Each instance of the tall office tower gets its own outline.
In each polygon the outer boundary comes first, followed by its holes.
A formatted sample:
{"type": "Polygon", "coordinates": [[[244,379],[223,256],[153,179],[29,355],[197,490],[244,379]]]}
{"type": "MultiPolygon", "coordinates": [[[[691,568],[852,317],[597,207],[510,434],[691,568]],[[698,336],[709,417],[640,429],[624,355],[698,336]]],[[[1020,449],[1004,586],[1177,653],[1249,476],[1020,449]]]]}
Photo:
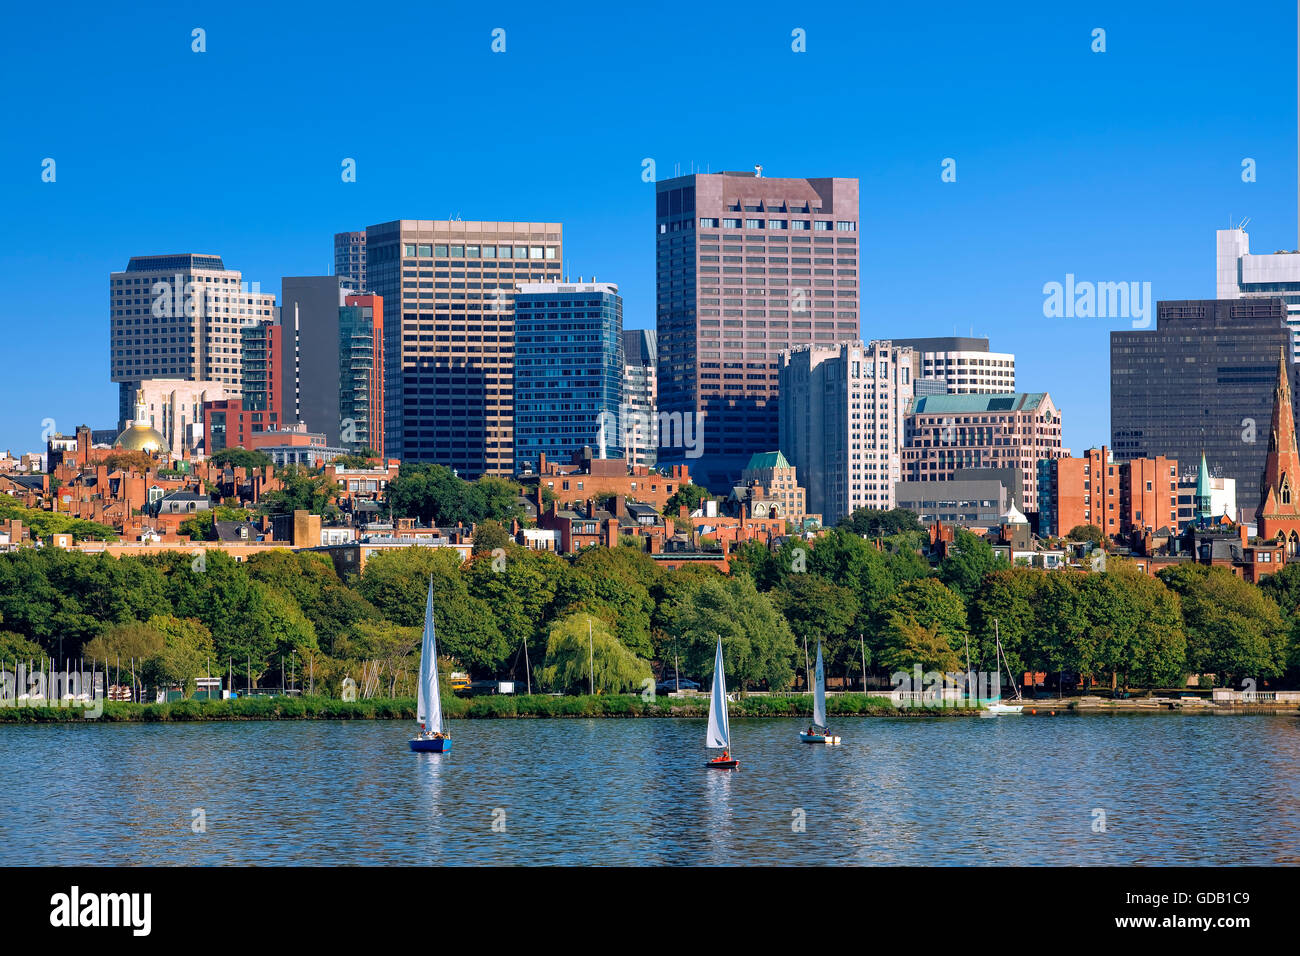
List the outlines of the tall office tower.
{"type": "Polygon", "coordinates": [[[988,338],[952,337],[893,339],[895,346],[910,347],[913,351],[913,376],[917,381],[942,380],[947,394],[967,394],[978,393],[1007,394],[1015,391],[1015,356],[1011,353],[994,353],[989,351],[988,338]]]}
{"type": "Polygon", "coordinates": [[[119,384],[119,430],[133,417],[137,390],[144,379],[165,378],[220,382],[231,395],[239,396],[241,367],[239,328],[274,314],[275,296],[261,293],[257,283],[248,289],[239,271],[226,269],[219,255],[182,254],[132,257],[125,271],[110,275],[110,380],[119,384]]]}
{"type": "Polygon", "coordinates": [[[513,474],[514,291],[520,282],[559,282],[562,257],[562,224],[553,223],[403,220],[367,227],[367,288],[385,302],[385,444],[388,455],[410,461],[439,463],[457,470],[462,477],[513,474]]]}
{"type": "MultiPolygon", "coordinates": [[[[771,451],[778,443],[778,380],[782,351],[808,345],[827,345],[859,337],[858,180],[849,178],[763,178],[753,172],[687,175],[656,184],[657,321],[659,413],[679,422],[702,441],[703,456],[689,462],[694,480],[722,493],[730,489],[753,453],[771,451]]],[[[665,441],[662,433],[658,461],[677,463],[688,457],[684,445],[665,441]]]]}
{"type": "Polygon", "coordinates": [[[912,399],[912,351],[887,341],[873,341],[864,346],[860,341],[831,346],[809,345],[781,354],[779,438],[781,451],[797,471],[807,492],[808,511],[821,514],[824,525],[831,526],[858,507],[887,511],[895,505],[895,484],[900,480],[905,416],[912,399]]]}
{"type": "Polygon", "coordinates": [[[383,395],[383,314],[382,299],[375,295],[351,295],[346,297],[339,320],[340,403],[338,412],[343,446],[358,452],[369,447],[380,457],[384,458],[383,395]]]}
{"type": "Polygon", "coordinates": [[[360,231],[335,233],[334,238],[334,271],[337,276],[345,280],[344,285],[355,292],[366,292],[366,232],[360,231]]]}
{"type": "Polygon", "coordinates": [[[521,283],[515,296],[514,363],[514,472],[518,474],[537,464],[541,453],[553,460],[565,461],[584,446],[590,446],[600,458],[623,458],[623,447],[620,412],[624,403],[624,359],[621,297],[614,283],[521,283]]]}
{"type": "Polygon", "coordinates": [[[310,277],[283,277],[281,293],[281,325],[284,331],[284,346],[282,354],[282,372],[285,391],[284,421],[289,424],[300,422],[306,423],[308,430],[325,434],[327,447],[342,447],[339,413],[340,395],[339,321],[347,290],[340,276],[314,276],[310,277]]]}
{"type": "Polygon", "coordinates": [[[654,467],[657,461],[657,377],[656,332],[651,329],[625,329],[623,333],[624,367],[624,407],[621,413],[621,426],[626,455],[630,465],[654,467]]]}
{"type": "Polygon", "coordinates": [[[902,468],[908,481],[942,481],[954,478],[958,469],[1017,469],[1021,478],[1025,513],[1038,512],[1038,460],[1065,457],[1070,451],[1062,446],[1061,417],[1048,393],[931,395],[915,399],[907,416],[902,468]]]}
{"type": "Polygon", "coordinates": [[[1250,254],[1249,249],[1249,236],[1242,228],[1216,231],[1216,295],[1219,300],[1246,298],[1281,298],[1286,305],[1291,361],[1300,361],[1300,251],[1280,250],[1272,254],[1250,254]]]}
{"type": "Polygon", "coordinates": [[[281,358],[283,346],[282,327],[270,321],[262,321],[241,329],[243,357],[241,408],[247,413],[250,433],[277,429],[282,425],[283,393],[281,358]]]}
{"type": "Polygon", "coordinates": [[[1269,438],[1268,433],[1278,361],[1278,349],[1289,347],[1288,314],[1284,298],[1277,297],[1158,302],[1155,329],[1111,331],[1111,443],[1117,460],[1163,455],[1187,463],[1199,461],[1203,450],[1213,475],[1236,479],[1238,508],[1248,513],[1257,501],[1269,438]]]}

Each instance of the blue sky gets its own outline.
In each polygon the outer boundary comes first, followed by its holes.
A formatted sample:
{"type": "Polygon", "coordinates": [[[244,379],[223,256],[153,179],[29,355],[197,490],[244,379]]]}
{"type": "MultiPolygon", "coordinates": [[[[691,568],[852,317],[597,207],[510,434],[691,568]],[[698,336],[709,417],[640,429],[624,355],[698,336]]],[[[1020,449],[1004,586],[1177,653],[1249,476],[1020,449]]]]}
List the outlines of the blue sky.
{"type": "Polygon", "coordinates": [[[1276,1],[1236,12],[1208,2],[1058,4],[798,5],[758,1],[737,5],[511,4],[136,4],[129,14],[88,2],[9,10],[0,91],[5,120],[0,162],[0,271],[6,361],[0,379],[0,449],[39,450],[43,419],[111,428],[118,406],[108,370],[108,275],[132,255],[209,251],[277,295],[281,276],[330,272],[333,232],[400,218],[562,220],[569,272],[620,283],[628,328],[653,325],[653,186],[641,181],[642,159],[654,158],[660,179],[696,164],[716,171],[763,165],[767,176],[857,176],[861,181],[862,333],[869,338],[976,333],[1017,354],[1019,389],[1053,393],[1073,451],[1109,441],[1109,332],[1127,319],[1044,319],[1042,285],[1073,273],[1078,280],[1151,282],[1156,300],[1214,296],[1214,231],[1249,216],[1253,251],[1296,248],[1295,9],[1276,1]],[[342,158],[357,159],[357,183],[341,182],[342,158]],[[941,160],[957,160],[957,182],[941,183],[941,160]],[[191,52],[192,28],[206,30],[207,53],[191,52]],[[807,53],[791,52],[793,29],[806,30],[807,53]],[[1241,161],[1256,160],[1257,182],[1242,183],[1241,161]],[[43,158],[56,159],[56,182],[41,182],[43,158]],[[506,29],[506,53],[490,51],[496,27],[506,29]],[[1091,52],[1096,27],[1106,29],[1106,53],[1091,52]]]}

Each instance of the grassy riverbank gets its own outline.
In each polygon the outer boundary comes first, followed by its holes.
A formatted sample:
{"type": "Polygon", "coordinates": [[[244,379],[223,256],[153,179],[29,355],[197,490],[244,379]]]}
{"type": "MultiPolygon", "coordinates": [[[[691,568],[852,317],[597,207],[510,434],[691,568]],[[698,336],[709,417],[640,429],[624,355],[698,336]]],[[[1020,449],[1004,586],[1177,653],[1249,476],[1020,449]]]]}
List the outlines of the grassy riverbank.
{"type": "MultiPolygon", "coordinates": [[[[158,704],[144,704],[106,701],[99,720],[111,722],[166,722],[309,719],[344,720],[415,720],[415,700],[410,698],[345,701],[322,697],[255,697],[216,701],[192,700],[158,704]]],[[[444,712],[452,719],[604,717],[617,718],[648,717],[705,717],[708,709],[708,698],[669,698],[661,695],[646,701],[636,695],[589,696],[506,695],[445,699],[444,712]]],[[[829,696],[827,706],[831,716],[949,716],[972,712],[952,709],[898,709],[886,698],[855,694],[829,696]]],[[[812,699],[807,695],[784,696],[748,696],[730,704],[729,713],[732,717],[810,716],[812,699]]],[[[56,707],[1,707],[0,723],[39,723],[84,721],[83,710],[56,707]]]]}

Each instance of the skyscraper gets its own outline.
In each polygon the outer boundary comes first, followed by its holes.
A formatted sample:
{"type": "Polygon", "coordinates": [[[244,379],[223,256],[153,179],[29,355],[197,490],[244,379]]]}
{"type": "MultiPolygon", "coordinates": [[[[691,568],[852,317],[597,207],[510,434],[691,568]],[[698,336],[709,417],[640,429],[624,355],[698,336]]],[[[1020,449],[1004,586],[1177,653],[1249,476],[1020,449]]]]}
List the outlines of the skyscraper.
{"type": "Polygon", "coordinates": [[[464,478],[487,474],[507,476],[513,473],[514,292],[519,282],[558,282],[562,270],[562,224],[552,223],[401,220],[367,227],[367,289],[383,297],[385,308],[385,421],[387,454],[409,461],[435,462],[457,469],[464,478]]]}
{"type": "MultiPolygon", "coordinates": [[[[828,345],[859,336],[858,180],[849,178],[763,178],[754,172],[685,175],[656,184],[656,280],[660,414],[690,419],[703,441],[704,456],[690,464],[697,481],[722,492],[728,490],[753,453],[770,451],[778,445],[778,381],[781,351],[808,345],[828,345]]],[[[683,448],[660,444],[659,461],[680,461],[686,457],[683,448]]]]}
{"type": "Polygon", "coordinates": [[[352,295],[346,297],[339,319],[339,419],[343,446],[358,452],[368,447],[381,458],[385,456],[383,418],[383,310],[381,297],[374,295],[352,295]]]}
{"type": "Polygon", "coordinates": [[[651,329],[625,329],[623,333],[624,368],[624,406],[620,414],[626,456],[630,465],[654,467],[657,461],[657,374],[656,331],[651,329]]]}
{"type": "Polygon", "coordinates": [[[591,446],[600,458],[623,458],[623,442],[619,424],[623,397],[624,359],[621,297],[614,283],[520,283],[515,299],[514,356],[514,473],[537,464],[541,453],[551,460],[565,461],[584,446],[591,446]]]}
{"type": "Polygon", "coordinates": [[[1281,297],[1157,302],[1156,329],[1111,331],[1111,443],[1117,461],[1165,456],[1192,466],[1205,452],[1212,474],[1236,479],[1238,507],[1248,511],[1259,501],[1277,367],[1278,348],[1289,347],[1287,306],[1281,297]]]}
{"type": "Polygon", "coordinates": [[[344,306],[347,290],[340,276],[311,276],[307,277],[283,277],[282,282],[281,322],[284,338],[282,369],[286,403],[284,418],[286,423],[304,422],[310,431],[324,433],[328,447],[342,447],[340,416],[340,332],[339,327],[340,309],[344,306]]]}
{"type": "Polygon", "coordinates": [[[248,289],[239,271],[226,269],[220,256],[181,254],[131,257],[125,270],[110,275],[110,378],[119,385],[119,429],[133,417],[137,391],[142,380],[161,378],[220,382],[230,396],[240,395],[242,367],[240,329],[245,325],[274,316],[275,296],[261,293],[257,283],[248,289]]]}
{"type": "Polygon", "coordinates": [[[366,235],[364,231],[336,233],[334,237],[334,273],[344,280],[344,285],[353,291],[360,292],[366,291],[366,235]]]}
{"type": "Polygon", "coordinates": [[[894,506],[895,485],[902,477],[901,463],[905,416],[912,397],[912,351],[887,341],[874,341],[864,345],[860,342],[806,346],[783,354],[779,381],[781,392],[779,439],[780,450],[795,468],[807,493],[807,510],[821,514],[823,523],[829,526],[859,507],[886,511],[894,506]]]}

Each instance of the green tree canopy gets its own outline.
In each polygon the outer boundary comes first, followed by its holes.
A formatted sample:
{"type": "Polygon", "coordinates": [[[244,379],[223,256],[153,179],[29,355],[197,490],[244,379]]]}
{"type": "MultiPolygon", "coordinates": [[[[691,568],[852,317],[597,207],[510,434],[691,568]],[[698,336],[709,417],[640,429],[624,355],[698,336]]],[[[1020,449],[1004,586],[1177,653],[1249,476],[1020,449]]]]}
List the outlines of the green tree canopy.
{"type": "Polygon", "coordinates": [[[619,642],[601,619],[583,614],[572,614],[558,620],[550,631],[544,665],[538,673],[542,684],[565,693],[586,693],[594,673],[594,688],[596,693],[617,693],[639,689],[644,681],[653,677],[649,662],[638,657],[619,642]]]}

